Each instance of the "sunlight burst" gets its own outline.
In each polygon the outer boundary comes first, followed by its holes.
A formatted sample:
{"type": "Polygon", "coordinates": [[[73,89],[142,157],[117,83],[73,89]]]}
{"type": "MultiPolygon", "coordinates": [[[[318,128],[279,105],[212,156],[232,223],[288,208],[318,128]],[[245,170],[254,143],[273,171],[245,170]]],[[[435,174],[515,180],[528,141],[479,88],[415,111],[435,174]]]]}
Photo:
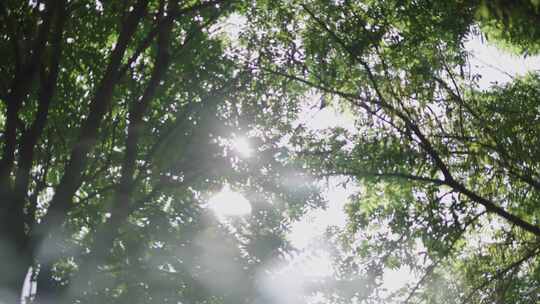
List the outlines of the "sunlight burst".
{"type": "Polygon", "coordinates": [[[248,140],[244,137],[239,137],[234,139],[232,145],[235,151],[236,150],[241,156],[245,157],[249,157],[253,155],[253,150],[250,145],[248,140]]]}
{"type": "Polygon", "coordinates": [[[209,199],[208,203],[208,207],[218,216],[238,216],[245,215],[251,213],[251,206],[248,200],[244,196],[237,192],[232,191],[227,184],[221,191],[209,199]]]}

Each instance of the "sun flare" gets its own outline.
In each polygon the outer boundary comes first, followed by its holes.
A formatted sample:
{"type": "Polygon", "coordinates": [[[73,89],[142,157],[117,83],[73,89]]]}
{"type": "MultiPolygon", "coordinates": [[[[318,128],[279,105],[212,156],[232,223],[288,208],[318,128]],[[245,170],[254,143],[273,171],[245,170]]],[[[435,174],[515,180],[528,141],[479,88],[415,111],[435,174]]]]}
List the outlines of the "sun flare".
{"type": "Polygon", "coordinates": [[[235,151],[236,151],[243,157],[248,157],[252,156],[253,152],[253,150],[248,140],[244,137],[238,137],[233,140],[233,141],[232,145],[235,151]]]}
{"type": "Polygon", "coordinates": [[[238,216],[245,215],[251,213],[251,206],[248,200],[241,194],[237,192],[231,190],[229,186],[225,186],[220,192],[210,198],[208,202],[208,207],[218,216],[238,216]]]}

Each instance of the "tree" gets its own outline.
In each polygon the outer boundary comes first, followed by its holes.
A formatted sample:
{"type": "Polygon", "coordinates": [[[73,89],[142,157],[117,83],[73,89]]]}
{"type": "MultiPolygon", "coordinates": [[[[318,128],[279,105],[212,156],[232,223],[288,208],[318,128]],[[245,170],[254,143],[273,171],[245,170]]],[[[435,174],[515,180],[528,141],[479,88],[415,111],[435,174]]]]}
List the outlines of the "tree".
{"type": "MultiPolygon", "coordinates": [[[[368,1],[360,3],[351,1],[290,1],[286,3],[267,3],[267,10],[254,10],[250,17],[256,30],[245,39],[253,46],[262,46],[259,60],[261,69],[269,74],[284,76],[318,92],[328,101],[356,116],[356,131],[352,133],[339,129],[297,136],[296,144],[308,167],[319,170],[320,176],[342,175],[352,177],[364,188],[349,206],[350,226],[342,235],[346,241],[344,261],[360,270],[356,276],[374,277],[374,285],[379,286],[384,268],[397,268],[407,265],[418,276],[418,282],[390,297],[407,302],[444,303],[531,303],[538,301],[536,284],[538,269],[538,238],[540,231],[537,206],[539,190],[537,138],[539,134],[537,100],[539,84],[537,75],[530,75],[507,86],[484,92],[475,89],[475,77],[467,68],[467,56],[463,44],[475,24],[477,6],[455,1],[368,1]]],[[[367,294],[355,294],[366,303],[377,302],[377,287],[367,294]]]]}
{"type": "MultiPolygon", "coordinates": [[[[326,293],[330,302],[376,303],[383,301],[434,303],[533,303],[538,301],[538,238],[540,231],[537,206],[540,183],[538,174],[539,76],[532,74],[488,91],[477,90],[463,43],[477,25],[501,18],[499,13],[481,14],[482,9],[527,12],[502,0],[492,4],[456,1],[196,1],[138,0],[118,2],[48,0],[23,2],[13,0],[0,3],[1,102],[0,217],[1,300],[15,303],[29,269],[37,286],[37,303],[169,303],[273,303],[257,290],[259,276],[291,249],[284,236],[289,224],[308,208],[322,205],[314,181],[331,176],[344,176],[360,184],[362,189],[347,207],[349,226],[343,230],[330,230],[327,237],[338,272],[335,278],[324,283],[312,281],[307,291],[326,293]],[[320,95],[322,107],[338,107],[357,119],[354,133],[339,128],[315,133],[295,123],[303,98],[320,95]],[[208,196],[225,185],[245,194],[254,209],[250,216],[220,222],[201,206],[208,196]],[[392,294],[379,290],[385,269],[410,268],[418,280],[392,294]],[[219,32],[225,18],[246,17],[246,29],[236,41],[219,32]],[[231,147],[235,137],[245,137],[257,153],[244,159],[231,147]]],[[[510,44],[535,41],[520,30],[508,32],[510,44]]]]}
{"type": "Polygon", "coordinates": [[[250,219],[261,226],[242,233],[272,237],[266,230],[273,231],[275,241],[269,245],[274,259],[286,244],[281,238],[287,222],[300,214],[307,204],[317,205],[320,201],[309,182],[288,189],[279,174],[309,175],[296,166],[279,142],[296,110],[294,103],[295,94],[281,89],[288,80],[278,76],[254,83],[255,71],[235,63],[226,51],[226,39],[215,31],[223,19],[243,7],[233,1],[154,1],[144,0],[117,2],[48,0],[35,2],[7,1],[0,3],[2,71],[1,119],[0,204],[1,299],[9,303],[17,302],[27,272],[31,268],[38,287],[36,299],[39,303],[84,302],[127,302],[156,303],[187,301],[195,303],[244,302],[256,296],[248,287],[258,266],[271,257],[257,254],[257,239],[242,238],[217,222],[200,206],[206,195],[227,184],[241,191],[259,193],[258,201],[272,201],[276,212],[268,213],[265,225],[258,210],[250,219]],[[227,144],[234,133],[247,136],[259,153],[250,160],[239,159],[227,144]],[[233,272],[246,288],[231,291],[231,281],[208,286],[208,277],[216,267],[224,280],[233,272]],[[218,240],[226,242],[215,251],[208,253],[205,247],[218,240]],[[214,263],[220,258],[225,259],[219,266],[214,263]]]}

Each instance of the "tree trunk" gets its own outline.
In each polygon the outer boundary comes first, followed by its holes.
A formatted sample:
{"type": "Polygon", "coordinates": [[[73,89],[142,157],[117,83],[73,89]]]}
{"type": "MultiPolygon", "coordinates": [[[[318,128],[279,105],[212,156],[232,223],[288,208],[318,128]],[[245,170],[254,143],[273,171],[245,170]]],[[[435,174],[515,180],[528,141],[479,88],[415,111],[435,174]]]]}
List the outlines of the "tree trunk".
{"type": "Polygon", "coordinates": [[[62,287],[53,280],[52,277],[53,271],[52,273],[53,262],[45,263],[40,265],[39,273],[37,278],[36,303],[41,304],[46,304],[61,303],[59,296],[63,292],[62,287]]]}
{"type": "Polygon", "coordinates": [[[0,302],[8,304],[11,303],[19,303],[23,285],[29,268],[31,265],[31,255],[20,246],[22,240],[18,240],[14,235],[9,233],[11,229],[6,229],[5,224],[12,221],[6,220],[5,217],[0,219],[4,223],[1,236],[0,234],[0,302]]]}

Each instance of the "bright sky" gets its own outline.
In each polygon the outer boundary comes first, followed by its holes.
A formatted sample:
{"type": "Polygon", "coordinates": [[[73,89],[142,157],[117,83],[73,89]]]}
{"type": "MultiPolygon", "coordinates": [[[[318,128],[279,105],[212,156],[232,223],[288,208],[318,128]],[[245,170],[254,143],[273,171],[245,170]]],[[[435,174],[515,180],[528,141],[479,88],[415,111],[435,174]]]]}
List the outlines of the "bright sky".
{"type": "Polygon", "coordinates": [[[480,37],[476,36],[465,44],[466,49],[470,51],[472,55],[470,59],[472,70],[482,76],[479,82],[480,88],[485,89],[489,88],[494,83],[503,84],[511,81],[512,77],[525,75],[529,71],[540,71],[540,56],[533,56],[525,58],[501,51],[494,46],[489,44],[481,39],[480,37]]]}

